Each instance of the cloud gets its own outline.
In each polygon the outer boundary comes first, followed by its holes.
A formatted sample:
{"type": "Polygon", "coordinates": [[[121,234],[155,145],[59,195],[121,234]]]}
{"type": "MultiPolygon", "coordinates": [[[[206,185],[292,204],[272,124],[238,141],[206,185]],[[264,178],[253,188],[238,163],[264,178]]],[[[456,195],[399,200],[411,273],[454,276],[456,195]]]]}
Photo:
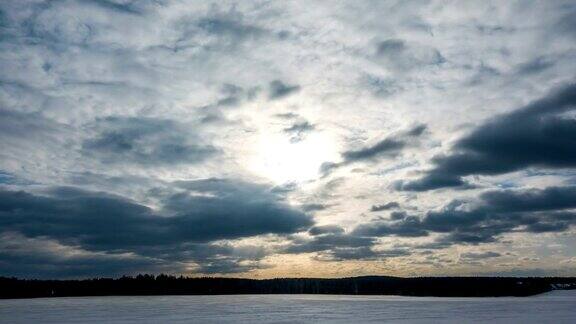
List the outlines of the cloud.
{"type": "Polygon", "coordinates": [[[252,101],[260,91],[260,87],[256,86],[248,88],[244,88],[233,84],[225,83],[220,90],[220,98],[215,103],[201,107],[206,112],[207,116],[202,120],[205,122],[213,121],[223,114],[222,108],[240,107],[242,103],[252,101]]]}
{"type": "Polygon", "coordinates": [[[398,154],[401,149],[408,145],[408,139],[420,136],[426,129],[426,125],[419,125],[403,133],[401,133],[393,137],[389,137],[371,146],[369,146],[356,150],[352,150],[343,152],[342,155],[345,161],[349,163],[357,161],[369,160],[388,155],[391,156],[398,154]]]}
{"type": "Polygon", "coordinates": [[[99,159],[104,163],[132,163],[142,165],[159,165],[187,163],[200,163],[217,154],[218,150],[211,145],[202,143],[200,138],[193,133],[185,130],[185,126],[175,121],[140,117],[109,117],[98,121],[93,126],[97,133],[95,137],[85,140],[82,147],[85,153],[92,155],[99,159]]]}
{"type": "Polygon", "coordinates": [[[527,232],[531,233],[560,232],[568,230],[571,226],[576,225],[576,214],[572,211],[576,206],[576,187],[551,187],[544,189],[516,190],[498,190],[486,192],[480,195],[479,200],[473,204],[458,200],[454,200],[439,211],[429,211],[422,217],[414,215],[408,215],[390,220],[379,220],[357,226],[352,233],[356,235],[375,237],[397,236],[402,237],[418,237],[427,236],[433,233],[443,234],[436,242],[444,244],[476,244],[497,241],[499,236],[508,233],[527,232]]]}
{"type": "Polygon", "coordinates": [[[71,128],[66,125],[56,122],[44,117],[42,114],[33,112],[27,113],[0,109],[0,143],[2,143],[4,154],[11,152],[16,156],[23,153],[30,154],[37,152],[41,152],[45,149],[53,149],[60,148],[63,141],[63,137],[72,133],[71,128]]]}
{"type": "Polygon", "coordinates": [[[28,138],[35,141],[40,140],[44,137],[57,131],[57,130],[60,125],[45,118],[41,115],[36,113],[25,113],[0,109],[0,131],[2,136],[1,139],[3,140],[19,138],[28,138]]]}
{"type": "Polygon", "coordinates": [[[428,230],[422,226],[420,218],[416,216],[407,216],[396,222],[384,222],[380,221],[358,225],[354,230],[353,233],[360,235],[374,237],[396,236],[403,237],[417,237],[428,236],[428,230]]]}
{"type": "Polygon", "coordinates": [[[494,258],[502,256],[503,255],[497,252],[489,251],[487,252],[469,252],[460,254],[460,257],[464,259],[470,260],[474,260],[485,259],[494,258]]]}
{"type": "Polygon", "coordinates": [[[296,85],[288,85],[279,80],[275,80],[269,83],[269,99],[272,100],[283,98],[300,90],[300,86],[296,85]]]}
{"type": "Polygon", "coordinates": [[[299,115],[295,113],[289,112],[288,113],[284,113],[276,114],[274,116],[281,119],[289,120],[299,118],[299,115]]]}
{"type": "Polygon", "coordinates": [[[210,274],[216,274],[243,273],[258,269],[264,269],[270,266],[261,261],[270,254],[268,250],[261,246],[243,245],[236,245],[228,243],[201,243],[199,244],[190,244],[176,250],[170,250],[170,254],[162,252],[167,263],[178,263],[184,260],[193,260],[195,266],[193,270],[195,273],[210,274]]]}
{"type": "Polygon", "coordinates": [[[241,21],[242,16],[236,12],[233,16],[232,14],[226,15],[216,15],[212,17],[206,17],[199,20],[197,26],[206,33],[217,35],[230,38],[230,40],[243,40],[249,38],[257,38],[263,35],[266,32],[261,28],[252,25],[246,24],[241,21]]]}
{"type": "Polygon", "coordinates": [[[404,73],[415,68],[428,65],[437,65],[446,62],[446,60],[438,50],[424,45],[413,43],[409,43],[401,39],[389,39],[377,43],[375,47],[374,59],[379,62],[380,62],[391,69],[400,71],[404,73]]]}
{"type": "Polygon", "coordinates": [[[87,251],[74,246],[63,245],[54,240],[43,238],[29,238],[15,232],[2,232],[0,236],[0,276],[14,276],[28,278],[65,278],[100,277],[104,274],[108,276],[119,276],[127,274],[133,274],[146,271],[151,272],[175,272],[186,271],[182,265],[176,262],[168,264],[159,259],[141,256],[128,253],[112,253],[87,251]]]}
{"type": "Polygon", "coordinates": [[[176,28],[181,34],[174,40],[172,45],[161,46],[175,53],[180,52],[188,53],[195,50],[209,61],[220,54],[227,55],[237,55],[246,49],[250,49],[264,41],[273,39],[280,40],[281,38],[263,26],[258,25],[253,19],[247,18],[244,12],[234,5],[205,4],[198,6],[203,9],[182,10],[185,15],[177,15],[173,25],[167,28],[176,28]]]}
{"type": "Polygon", "coordinates": [[[355,150],[349,150],[341,153],[342,161],[340,162],[326,162],[321,165],[321,170],[325,176],[335,169],[349,164],[364,161],[371,161],[385,157],[393,157],[399,154],[405,147],[409,146],[414,139],[422,135],[426,129],[426,125],[418,125],[406,131],[388,137],[372,145],[355,150]]]}
{"type": "Polygon", "coordinates": [[[393,220],[400,220],[405,219],[408,215],[406,212],[402,211],[394,211],[390,213],[390,219],[393,220]]]}
{"type": "Polygon", "coordinates": [[[356,248],[342,247],[343,248],[338,248],[321,253],[316,259],[322,261],[332,261],[355,260],[373,260],[377,257],[377,253],[372,249],[368,247],[360,247],[356,248]]]}
{"type": "Polygon", "coordinates": [[[223,179],[208,179],[205,180],[178,182],[177,186],[198,194],[175,194],[168,197],[164,202],[164,209],[169,212],[176,212],[179,216],[179,230],[183,235],[211,240],[223,238],[232,238],[259,235],[268,233],[285,234],[293,233],[305,229],[313,223],[309,216],[285,203],[282,196],[277,195],[272,189],[265,186],[241,181],[234,181],[223,179]]]}
{"type": "Polygon", "coordinates": [[[308,238],[294,238],[290,244],[281,252],[289,254],[310,253],[315,253],[319,254],[320,258],[324,260],[347,259],[356,259],[371,258],[375,256],[374,252],[372,249],[376,242],[374,238],[352,235],[345,233],[344,229],[337,225],[326,225],[324,226],[317,226],[310,228],[309,233],[312,237],[308,238]]]}
{"type": "Polygon", "coordinates": [[[527,75],[536,74],[546,70],[554,66],[554,62],[549,58],[541,56],[535,59],[525,63],[521,64],[517,67],[517,73],[520,75],[527,75]]]}
{"type": "Polygon", "coordinates": [[[329,206],[324,204],[312,203],[308,204],[305,204],[301,206],[302,209],[307,212],[311,212],[324,210],[328,208],[329,206]]]}
{"type": "Polygon", "coordinates": [[[285,250],[280,252],[291,254],[310,253],[316,253],[320,261],[350,260],[372,259],[377,255],[372,248],[375,243],[374,238],[350,235],[342,232],[328,232],[318,233],[309,240],[303,240],[294,242],[288,246],[285,250]]]}
{"type": "Polygon", "coordinates": [[[334,233],[336,234],[340,233],[344,233],[344,229],[337,225],[326,225],[322,226],[315,226],[310,228],[308,232],[309,232],[309,234],[314,236],[319,235],[334,233]]]}
{"type": "Polygon", "coordinates": [[[398,153],[405,145],[403,141],[393,138],[387,138],[371,146],[356,150],[347,151],[341,154],[345,160],[351,162],[355,161],[368,160],[372,159],[378,156],[389,155],[394,155],[398,153]]]}
{"type": "Polygon", "coordinates": [[[367,237],[349,235],[341,232],[334,232],[326,231],[322,233],[318,233],[309,240],[296,241],[284,251],[288,253],[307,253],[323,251],[329,251],[340,248],[358,248],[369,247],[373,245],[375,241],[373,238],[367,237]]]}
{"type": "Polygon", "coordinates": [[[295,237],[287,247],[279,252],[288,254],[311,253],[316,253],[315,259],[322,261],[361,260],[374,260],[378,259],[405,256],[410,254],[406,249],[375,250],[377,240],[373,237],[351,233],[346,233],[343,228],[337,225],[312,226],[308,232],[311,237],[305,238],[295,237]]]}
{"type": "Polygon", "coordinates": [[[462,177],[473,175],[497,175],[522,170],[530,167],[559,169],[576,167],[576,120],[571,112],[576,111],[576,85],[570,85],[552,92],[545,97],[511,113],[494,118],[474,130],[468,135],[457,141],[449,155],[436,157],[433,161],[434,167],[421,179],[409,182],[401,182],[396,185],[400,190],[423,191],[446,187],[461,187],[466,185],[462,177]]]}
{"type": "MultiPolygon", "coordinates": [[[[534,233],[556,233],[572,228],[571,208],[559,209],[561,198],[568,206],[571,194],[565,190],[491,190],[492,179],[517,188],[573,186],[574,86],[526,105],[552,87],[575,81],[575,5],[550,1],[533,1],[495,6],[481,2],[444,6],[442,1],[408,2],[333,2],[308,5],[305,15],[297,2],[209,2],[105,0],[34,1],[0,1],[0,182],[3,192],[24,192],[20,207],[0,214],[0,231],[14,243],[0,246],[5,273],[56,276],[143,271],[230,273],[262,269],[260,276],[282,273],[301,256],[283,254],[280,258],[267,258],[285,245],[294,245],[323,261],[380,259],[407,252],[382,249],[397,237],[420,250],[498,241],[509,233],[528,244],[564,244],[564,239],[547,234],[545,243],[534,233]],[[320,178],[269,187],[261,182],[279,180],[273,169],[316,167],[327,160],[320,178]],[[294,141],[310,140],[307,156],[294,165],[272,154],[278,134],[294,141]],[[388,186],[401,178],[399,189],[480,188],[488,192],[443,190],[414,194],[395,192],[388,186]],[[431,165],[418,176],[413,169],[428,159],[431,165]],[[393,131],[402,125],[422,126],[393,131]],[[462,136],[463,125],[474,125],[462,136]],[[453,201],[442,208],[441,200],[453,201]],[[409,200],[413,210],[401,203],[409,200]]],[[[305,275],[348,275],[354,261],[301,272],[305,275]]],[[[403,261],[387,263],[391,272],[408,274],[421,269],[408,269],[403,261]]],[[[554,258],[534,249],[543,264],[554,258]]],[[[378,263],[367,264],[366,271],[379,268],[378,263]]],[[[507,246],[522,255],[522,248],[507,246]]]]}
{"type": "Polygon", "coordinates": [[[216,259],[209,262],[205,262],[201,264],[197,271],[204,274],[227,274],[244,273],[258,269],[265,269],[271,266],[257,262],[250,262],[234,260],[222,259],[216,259]]]}
{"type": "Polygon", "coordinates": [[[137,7],[135,3],[129,3],[120,2],[105,0],[89,0],[85,2],[94,4],[103,8],[118,12],[129,14],[141,14],[142,12],[137,7]]]}
{"type": "MultiPolygon", "coordinates": [[[[214,265],[219,258],[200,254],[211,241],[230,240],[267,234],[290,234],[307,229],[313,223],[310,217],[284,203],[282,197],[274,193],[266,186],[239,181],[220,179],[207,179],[177,183],[181,192],[168,194],[161,198],[162,208],[155,210],[122,197],[99,192],[91,192],[69,187],[53,188],[41,195],[18,191],[0,190],[0,225],[3,233],[16,233],[30,239],[47,239],[69,246],[76,246],[85,251],[111,254],[132,253],[138,256],[178,262],[204,261],[214,265]]],[[[243,261],[243,258],[231,258],[220,258],[229,262],[243,261]]],[[[228,248],[223,251],[229,254],[235,249],[228,248]]],[[[222,253],[223,249],[214,249],[215,253],[222,253]]]]}
{"type": "Polygon", "coordinates": [[[386,210],[395,209],[400,207],[399,203],[397,202],[389,202],[389,203],[377,205],[373,205],[370,210],[370,211],[374,212],[386,210]]]}
{"type": "Polygon", "coordinates": [[[140,273],[172,273],[177,274],[191,271],[204,274],[245,272],[268,267],[260,261],[268,254],[262,247],[240,246],[236,247],[229,244],[195,243],[172,248],[152,246],[146,253],[99,252],[89,251],[73,245],[65,245],[55,240],[42,237],[34,238],[29,238],[14,232],[0,233],[0,275],[30,278],[72,278],[132,275],[140,273]]]}
{"type": "Polygon", "coordinates": [[[306,134],[314,130],[315,126],[306,121],[302,121],[304,122],[300,122],[296,123],[289,127],[285,128],[284,129],[283,131],[288,134],[292,136],[291,137],[290,141],[294,143],[302,141],[305,138],[306,134]]]}

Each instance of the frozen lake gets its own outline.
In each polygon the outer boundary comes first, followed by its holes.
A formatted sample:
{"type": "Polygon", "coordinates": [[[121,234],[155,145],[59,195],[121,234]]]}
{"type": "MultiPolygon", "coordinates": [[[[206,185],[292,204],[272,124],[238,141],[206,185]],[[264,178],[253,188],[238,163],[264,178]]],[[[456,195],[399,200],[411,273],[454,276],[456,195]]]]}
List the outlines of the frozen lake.
{"type": "Polygon", "coordinates": [[[457,323],[480,322],[503,323],[576,323],[576,291],[556,291],[538,296],[522,298],[507,297],[495,298],[444,298],[422,297],[376,296],[296,295],[242,295],[208,296],[160,296],[49,298],[10,300],[0,300],[0,323],[205,323],[282,323],[315,322],[358,323],[390,321],[407,323],[452,322],[457,323]]]}

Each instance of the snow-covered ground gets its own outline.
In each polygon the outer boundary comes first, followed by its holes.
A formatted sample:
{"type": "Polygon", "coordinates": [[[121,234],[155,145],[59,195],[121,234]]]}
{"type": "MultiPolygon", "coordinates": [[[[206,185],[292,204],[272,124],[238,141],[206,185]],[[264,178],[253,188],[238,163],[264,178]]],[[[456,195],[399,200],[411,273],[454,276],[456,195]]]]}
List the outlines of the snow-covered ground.
{"type": "Polygon", "coordinates": [[[192,323],[281,323],[316,322],[359,323],[371,322],[440,323],[452,322],[457,323],[479,322],[502,323],[576,323],[576,291],[554,291],[543,295],[521,298],[508,297],[494,298],[444,298],[422,297],[376,296],[296,295],[239,295],[217,296],[156,296],[126,297],[96,297],[8,300],[0,300],[0,323],[192,323]]]}

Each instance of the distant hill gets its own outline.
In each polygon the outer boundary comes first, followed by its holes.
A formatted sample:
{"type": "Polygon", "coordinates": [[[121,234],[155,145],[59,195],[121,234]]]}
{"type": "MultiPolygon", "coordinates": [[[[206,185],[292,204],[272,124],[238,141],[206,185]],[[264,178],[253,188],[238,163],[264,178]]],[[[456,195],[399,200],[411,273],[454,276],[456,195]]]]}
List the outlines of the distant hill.
{"type": "Polygon", "coordinates": [[[254,279],[219,278],[192,278],[163,275],[139,275],[135,277],[122,277],[117,279],[105,278],[77,280],[28,280],[13,278],[0,277],[0,298],[64,297],[69,296],[110,296],[133,295],[203,295],[226,294],[332,294],[426,296],[451,297],[523,296],[529,296],[557,289],[576,289],[576,278],[548,277],[431,277],[408,278],[379,276],[371,276],[331,279],[301,278],[285,278],[258,280],[254,279]]]}

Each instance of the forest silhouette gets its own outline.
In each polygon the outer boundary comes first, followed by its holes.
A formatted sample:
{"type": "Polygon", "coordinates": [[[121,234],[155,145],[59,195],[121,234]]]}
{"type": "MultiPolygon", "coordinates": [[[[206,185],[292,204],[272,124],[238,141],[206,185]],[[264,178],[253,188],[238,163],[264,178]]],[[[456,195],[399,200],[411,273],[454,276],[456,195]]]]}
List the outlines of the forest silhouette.
{"type": "Polygon", "coordinates": [[[142,295],[206,295],[229,294],[337,294],[360,295],[389,295],[455,297],[520,296],[527,296],[539,294],[555,289],[576,289],[576,278],[556,277],[425,277],[408,278],[379,276],[370,276],[332,279],[306,278],[250,279],[228,278],[213,278],[209,277],[195,278],[180,276],[140,274],[134,277],[102,278],[75,280],[33,280],[0,277],[0,298],[64,297],[75,296],[119,296],[142,295]]]}

